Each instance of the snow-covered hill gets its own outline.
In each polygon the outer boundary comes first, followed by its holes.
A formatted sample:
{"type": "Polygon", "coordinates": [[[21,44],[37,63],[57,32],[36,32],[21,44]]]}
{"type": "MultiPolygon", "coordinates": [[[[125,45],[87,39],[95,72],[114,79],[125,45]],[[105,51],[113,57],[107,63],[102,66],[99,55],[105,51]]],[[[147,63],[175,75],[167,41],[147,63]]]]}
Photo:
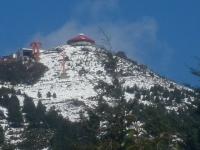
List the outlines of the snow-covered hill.
{"type": "MultiPolygon", "coordinates": [[[[108,62],[109,57],[108,56],[109,52],[105,49],[94,46],[76,46],[64,45],[55,48],[51,50],[44,51],[41,55],[41,60],[40,62],[47,66],[49,69],[39,81],[35,84],[30,86],[26,85],[19,85],[15,86],[16,90],[20,89],[21,91],[25,93],[29,96],[34,98],[34,99],[37,104],[38,98],[38,93],[41,93],[41,97],[39,99],[41,99],[43,104],[45,104],[48,109],[53,106],[65,117],[67,117],[73,121],[77,120],[79,116],[79,112],[86,107],[93,107],[98,103],[92,99],[99,94],[94,88],[101,80],[109,84],[112,84],[112,76],[106,71],[105,66],[105,62],[108,62]],[[64,53],[69,57],[69,61],[66,62],[66,71],[67,75],[64,79],[61,75],[62,71],[61,61],[62,59],[62,53],[64,53]],[[47,94],[49,91],[51,95],[55,94],[56,96],[48,98],[47,94]]],[[[173,82],[160,77],[143,65],[139,65],[135,62],[128,59],[125,59],[120,57],[114,56],[117,60],[117,67],[115,71],[117,72],[117,76],[124,88],[137,86],[142,89],[149,89],[155,85],[159,85],[169,90],[173,90],[175,88],[179,89],[190,90],[184,87],[173,82]]],[[[182,105],[177,105],[170,107],[166,107],[169,109],[176,109],[181,106],[185,103],[190,103],[186,97],[182,105]]],[[[134,94],[126,93],[125,95],[127,100],[134,98],[134,94]]],[[[147,100],[142,100],[141,103],[148,105],[153,104],[147,100]]]]}
{"type": "MultiPolygon", "coordinates": [[[[119,55],[119,53],[112,53],[105,49],[94,45],[90,46],[77,46],[63,45],[52,49],[41,52],[40,62],[49,68],[36,84],[30,85],[24,84],[12,85],[8,83],[1,84],[0,88],[5,87],[9,89],[13,88],[20,93],[15,93],[20,103],[21,108],[23,108],[24,97],[24,93],[33,99],[36,105],[40,99],[44,105],[49,109],[53,106],[64,117],[69,119],[74,122],[79,120],[80,112],[84,112],[88,107],[93,108],[98,104],[97,97],[102,94],[103,90],[97,88],[100,84],[98,83],[105,83],[110,86],[114,83],[113,81],[117,78],[121,85],[124,91],[126,101],[131,103],[135,101],[146,106],[151,106],[155,107],[159,104],[163,105],[168,112],[173,111],[179,112],[179,110],[186,110],[190,108],[196,108],[194,101],[198,99],[198,95],[193,90],[162,77],[152,71],[147,67],[127,58],[124,54],[119,55]],[[70,59],[66,63],[66,75],[62,76],[62,65],[63,53],[70,59]]],[[[8,108],[2,106],[0,108],[0,124],[3,128],[5,132],[6,142],[11,144],[16,145],[24,141],[23,133],[26,129],[27,125],[25,114],[23,114],[23,123],[22,127],[15,128],[10,125],[9,119],[8,108]]],[[[108,94],[103,97],[111,105],[114,99],[108,94]]],[[[136,124],[140,125],[140,120],[136,120],[136,124]]],[[[4,97],[3,93],[0,97],[4,97]]],[[[8,94],[10,97],[12,94],[8,94]]]]}

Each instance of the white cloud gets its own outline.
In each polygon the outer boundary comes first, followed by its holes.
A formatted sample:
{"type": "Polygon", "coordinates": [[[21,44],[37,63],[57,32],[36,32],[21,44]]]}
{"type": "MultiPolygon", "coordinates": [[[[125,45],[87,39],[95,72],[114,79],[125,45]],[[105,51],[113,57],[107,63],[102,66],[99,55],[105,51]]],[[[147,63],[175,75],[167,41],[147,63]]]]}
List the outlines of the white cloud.
{"type": "Polygon", "coordinates": [[[34,39],[38,39],[43,43],[43,47],[48,48],[60,45],[66,43],[67,40],[76,35],[79,33],[84,33],[88,35],[97,41],[98,44],[101,44],[102,35],[99,31],[99,27],[103,28],[107,33],[111,35],[111,42],[113,49],[113,50],[117,51],[120,50],[128,52],[131,55],[137,57],[142,57],[139,55],[142,55],[146,53],[149,49],[149,47],[154,47],[157,41],[156,32],[157,34],[157,24],[155,20],[151,18],[144,18],[142,19],[134,22],[128,23],[124,23],[118,22],[114,23],[106,22],[98,24],[83,25],[75,21],[72,21],[68,22],[60,28],[53,32],[46,35],[41,35],[43,34],[38,33],[32,38],[34,39]]]}
{"type": "Polygon", "coordinates": [[[119,9],[119,4],[120,0],[84,0],[84,2],[81,2],[79,6],[78,4],[74,9],[73,11],[77,14],[81,15],[83,11],[84,12],[87,12],[87,14],[94,17],[98,17],[98,16],[106,13],[117,9],[118,7],[119,9]]]}
{"type": "Polygon", "coordinates": [[[173,50],[166,43],[159,40],[157,33],[158,29],[158,25],[155,19],[151,17],[144,17],[138,20],[130,22],[122,21],[117,21],[113,22],[109,19],[105,19],[108,13],[113,13],[119,9],[120,4],[121,0],[85,0],[79,3],[81,4],[75,6],[70,14],[72,14],[72,20],[67,22],[62,26],[55,31],[44,35],[40,33],[35,34],[32,40],[39,39],[43,44],[43,48],[49,48],[57,46],[63,44],[65,44],[67,40],[79,33],[84,33],[96,40],[98,44],[102,44],[101,39],[102,35],[99,31],[99,27],[103,28],[107,33],[111,35],[111,43],[114,51],[125,51],[129,57],[133,58],[141,62],[149,65],[156,69],[159,68],[168,68],[173,55],[173,50]],[[158,63],[156,62],[154,57],[160,62],[158,63]],[[100,22],[100,20],[104,20],[104,22],[100,22]],[[101,18],[103,15],[104,19],[101,18]]]}

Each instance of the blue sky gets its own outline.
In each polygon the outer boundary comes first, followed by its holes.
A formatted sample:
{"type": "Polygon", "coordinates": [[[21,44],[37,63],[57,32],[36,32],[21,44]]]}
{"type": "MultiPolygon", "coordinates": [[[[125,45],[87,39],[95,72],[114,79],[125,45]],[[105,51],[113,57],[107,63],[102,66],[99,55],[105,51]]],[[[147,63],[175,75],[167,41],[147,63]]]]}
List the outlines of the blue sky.
{"type": "Polygon", "coordinates": [[[195,66],[199,63],[194,57],[200,56],[200,40],[199,36],[200,32],[200,0],[194,0],[190,1],[186,0],[168,0],[164,1],[158,0],[87,0],[22,0],[18,1],[8,0],[1,0],[0,7],[0,54],[5,55],[10,53],[21,47],[27,47],[32,40],[40,40],[43,44],[43,48],[48,48],[62,44],[70,37],[78,33],[85,33],[91,36],[101,44],[102,35],[99,31],[99,27],[103,28],[111,37],[114,52],[115,51],[122,50],[126,52],[128,56],[138,61],[147,65],[156,72],[180,83],[188,83],[194,85],[199,85],[200,83],[197,79],[190,74],[188,67],[195,66]]]}

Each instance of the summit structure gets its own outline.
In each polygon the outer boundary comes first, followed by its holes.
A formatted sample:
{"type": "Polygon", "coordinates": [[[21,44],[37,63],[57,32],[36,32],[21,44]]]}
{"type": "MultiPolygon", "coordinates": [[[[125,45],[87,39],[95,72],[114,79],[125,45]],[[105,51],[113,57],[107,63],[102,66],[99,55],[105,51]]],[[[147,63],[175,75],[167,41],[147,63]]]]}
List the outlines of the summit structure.
{"type": "MultiPolygon", "coordinates": [[[[19,56],[19,62],[17,57],[14,61],[6,61],[2,60],[0,64],[0,134],[1,132],[1,126],[5,136],[5,142],[10,144],[19,150],[28,149],[46,150],[51,148],[53,144],[62,143],[73,145],[77,142],[77,139],[86,139],[86,145],[93,142],[92,138],[96,137],[107,141],[107,137],[112,134],[116,143],[119,145],[128,141],[133,141],[132,146],[138,144],[137,141],[145,141],[135,148],[146,146],[146,141],[149,141],[148,149],[163,149],[163,145],[169,149],[177,149],[177,144],[185,146],[192,135],[196,136],[196,132],[199,133],[199,119],[200,106],[199,102],[200,96],[199,92],[162,77],[154,72],[146,66],[128,58],[123,52],[112,52],[103,47],[97,45],[94,40],[83,34],[77,36],[68,40],[66,44],[45,50],[40,50],[40,44],[35,43],[35,47],[21,49],[19,56]],[[120,137],[120,141],[116,140],[115,137],[120,137]],[[21,60],[28,63],[20,63],[21,60]],[[66,138],[71,140],[66,142],[66,138]],[[185,138],[187,134],[189,139],[185,138]],[[123,141],[129,137],[130,139],[123,141]]],[[[193,149],[186,147],[184,150],[193,149]]],[[[111,149],[119,150],[116,147],[111,149]]],[[[2,148],[0,143],[0,150],[2,148]]],[[[61,150],[63,148],[56,148],[61,150]]],[[[73,150],[74,148],[68,148],[73,150]]]]}
{"type": "Polygon", "coordinates": [[[80,34],[77,36],[73,38],[68,40],[67,43],[68,44],[74,46],[89,45],[94,45],[95,43],[95,41],[89,37],[81,33],[82,34],[80,34]]]}

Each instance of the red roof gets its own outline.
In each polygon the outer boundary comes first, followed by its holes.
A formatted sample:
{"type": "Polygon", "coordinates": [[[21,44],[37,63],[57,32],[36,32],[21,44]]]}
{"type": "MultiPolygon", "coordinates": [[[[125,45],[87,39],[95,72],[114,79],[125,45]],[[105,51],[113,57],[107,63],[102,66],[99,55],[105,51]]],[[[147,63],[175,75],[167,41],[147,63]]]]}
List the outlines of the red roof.
{"type": "Polygon", "coordinates": [[[93,44],[95,43],[95,41],[83,34],[79,34],[79,35],[67,41],[69,42],[66,43],[71,44],[77,42],[86,41],[84,42],[89,42],[93,44]]]}

